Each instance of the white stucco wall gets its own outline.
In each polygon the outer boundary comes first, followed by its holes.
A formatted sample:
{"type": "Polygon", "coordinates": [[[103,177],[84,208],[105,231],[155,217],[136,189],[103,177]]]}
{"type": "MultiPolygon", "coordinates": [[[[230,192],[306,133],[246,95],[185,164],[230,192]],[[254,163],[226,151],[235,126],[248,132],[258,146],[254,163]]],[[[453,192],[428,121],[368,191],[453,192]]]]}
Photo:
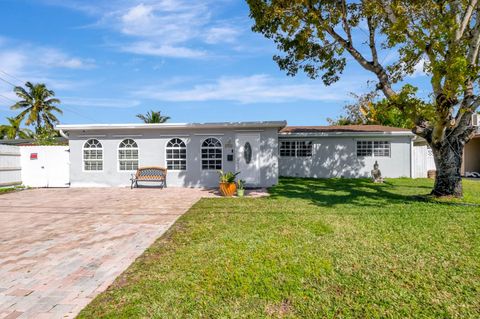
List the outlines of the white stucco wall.
{"type": "MultiPolygon", "coordinates": [[[[235,135],[246,131],[234,129],[172,129],[166,130],[138,129],[125,131],[116,129],[106,130],[73,131],[69,132],[70,160],[70,178],[72,187],[105,186],[130,186],[131,171],[118,171],[118,147],[121,141],[127,138],[132,138],[137,142],[139,150],[139,166],[157,166],[166,167],[165,148],[168,141],[173,138],[178,137],[185,141],[187,148],[187,171],[169,171],[167,178],[168,186],[193,187],[218,187],[218,174],[216,170],[207,171],[201,169],[201,144],[207,137],[214,137],[220,140],[223,146],[223,171],[236,171],[235,160],[227,162],[227,154],[234,154],[235,150],[231,148],[225,148],[226,144],[235,145],[235,135]],[[83,171],[83,145],[90,138],[98,139],[103,145],[104,166],[103,171],[83,171]]],[[[255,131],[260,135],[260,159],[259,163],[260,179],[258,186],[268,187],[278,183],[278,137],[276,128],[263,128],[255,131]]]]}
{"type": "Polygon", "coordinates": [[[405,137],[310,137],[306,138],[280,137],[279,140],[307,140],[312,142],[312,157],[279,157],[279,176],[322,178],[341,177],[349,178],[354,177],[369,177],[375,161],[378,161],[379,167],[384,177],[411,177],[411,137],[405,137]],[[389,141],[391,145],[391,157],[357,157],[356,152],[356,140],[370,140],[389,141]]]}

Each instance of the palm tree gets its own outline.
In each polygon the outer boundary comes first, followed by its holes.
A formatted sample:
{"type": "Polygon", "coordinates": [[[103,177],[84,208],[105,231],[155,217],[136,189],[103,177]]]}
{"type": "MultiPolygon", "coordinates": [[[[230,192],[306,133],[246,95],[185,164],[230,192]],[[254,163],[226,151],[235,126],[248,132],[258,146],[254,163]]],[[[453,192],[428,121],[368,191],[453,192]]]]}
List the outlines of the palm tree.
{"type": "Polygon", "coordinates": [[[144,115],[145,114],[137,114],[136,117],[140,119],[145,123],[163,123],[167,122],[170,118],[170,117],[161,115],[161,111],[155,111],[151,110],[144,115]]]}
{"type": "Polygon", "coordinates": [[[23,87],[18,86],[14,88],[14,91],[21,100],[10,107],[13,110],[20,109],[24,110],[17,117],[23,120],[26,117],[25,125],[35,125],[36,132],[37,131],[44,126],[52,130],[54,124],[59,123],[58,118],[51,112],[56,112],[60,114],[64,113],[55,105],[60,103],[60,99],[54,98],[55,94],[53,90],[48,90],[45,84],[33,84],[27,81],[25,85],[28,89],[28,93],[23,87]]]}
{"type": "Polygon", "coordinates": [[[9,123],[9,125],[1,125],[0,128],[0,135],[2,138],[11,139],[21,138],[23,139],[32,138],[33,136],[33,132],[32,132],[28,129],[24,129],[20,128],[21,122],[22,122],[22,118],[18,117],[7,117],[7,119],[9,123]]]}

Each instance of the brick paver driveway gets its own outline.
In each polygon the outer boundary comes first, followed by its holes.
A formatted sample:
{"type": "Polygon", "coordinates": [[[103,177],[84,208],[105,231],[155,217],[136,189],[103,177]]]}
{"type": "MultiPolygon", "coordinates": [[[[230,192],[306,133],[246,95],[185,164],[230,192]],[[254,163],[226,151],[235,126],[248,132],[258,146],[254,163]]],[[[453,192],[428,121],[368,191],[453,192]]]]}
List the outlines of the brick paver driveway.
{"type": "Polygon", "coordinates": [[[0,318],[72,318],[99,293],[105,290],[121,272],[125,270],[137,257],[174,223],[177,218],[185,212],[202,196],[211,196],[208,192],[197,189],[170,188],[164,189],[145,189],[106,188],[84,189],[38,189],[0,195],[0,318]]]}

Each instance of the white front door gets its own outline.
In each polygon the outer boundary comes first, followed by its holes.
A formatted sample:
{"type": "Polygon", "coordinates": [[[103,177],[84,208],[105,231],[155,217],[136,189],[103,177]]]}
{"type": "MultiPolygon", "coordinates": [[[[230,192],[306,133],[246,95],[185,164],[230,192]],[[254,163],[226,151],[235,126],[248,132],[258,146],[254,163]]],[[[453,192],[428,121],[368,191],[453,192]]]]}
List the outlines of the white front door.
{"type": "Polygon", "coordinates": [[[256,133],[240,133],[236,135],[235,143],[236,155],[236,171],[239,172],[238,179],[244,180],[247,186],[258,186],[260,183],[260,168],[259,164],[260,158],[260,134],[256,133]]]}

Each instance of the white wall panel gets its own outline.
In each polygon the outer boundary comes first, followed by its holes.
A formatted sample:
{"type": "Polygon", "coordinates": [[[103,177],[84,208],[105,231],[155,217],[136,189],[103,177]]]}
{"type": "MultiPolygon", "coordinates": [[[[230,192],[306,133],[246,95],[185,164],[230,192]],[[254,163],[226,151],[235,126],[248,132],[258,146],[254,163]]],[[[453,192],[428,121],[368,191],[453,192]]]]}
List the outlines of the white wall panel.
{"type": "Polygon", "coordinates": [[[70,178],[69,163],[69,146],[22,146],[21,149],[22,182],[25,186],[34,187],[69,187],[70,178]]]}
{"type": "Polygon", "coordinates": [[[18,146],[4,145],[0,145],[0,186],[9,186],[21,184],[21,173],[20,154],[20,150],[18,146]]]}

